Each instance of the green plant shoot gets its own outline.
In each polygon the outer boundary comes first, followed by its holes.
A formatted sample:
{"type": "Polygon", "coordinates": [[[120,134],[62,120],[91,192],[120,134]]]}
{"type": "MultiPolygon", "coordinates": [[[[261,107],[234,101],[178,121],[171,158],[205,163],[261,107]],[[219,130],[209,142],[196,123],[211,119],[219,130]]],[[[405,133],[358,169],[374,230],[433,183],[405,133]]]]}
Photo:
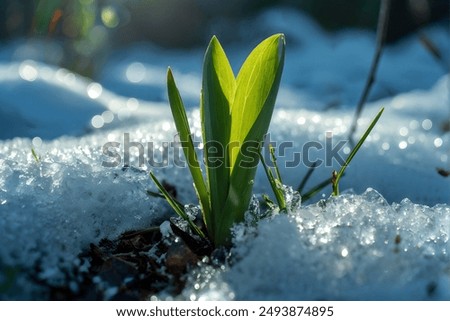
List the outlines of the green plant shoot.
{"type": "MultiPolygon", "coordinates": [[[[270,158],[275,168],[275,174],[273,173],[271,168],[267,165],[261,152],[259,153],[261,162],[265,171],[267,177],[277,201],[280,212],[281,211],[286,209],[286,203],[284,195],[282,188],[283,184],[280,172],[277,163],[276,155],[275,154],[275,150],[272,145],[269,145],[270,158]]],[[[268,199],[268,196],[265,196],[266,202],[268,201],[273,204],[273,202],[268,199]]]]}
{"type": "MultiPolygon", "coordinates": [[[[248,55],[236,78],[221,44],[215,36],[211,40],[204,56],[202,88],[200,106],[206,177],[206,181],[202,174],[192,141],[191,133],[183,103],[170,69],[168,71],[167,82],[170,106],[201,208],[204,222],[209,237],[215,246],[229,245],[231,240],[231,228],[233,224],[243,221],[245,212],[249,205],[263,137],[267,132],[271,119],[284,65],[285,47],[285,39],[283,34],[276,34],[263,41],[248,55]]],[[[163,195],[162,184],[157,185],[163,195]]],[[[157,179],[152,174],[152,178],[157,184],[157,179]]],[[[171,205],[175,203],[166,197],[171,205]]]]}
{"type": "Polygon", "coordinates": [[[35,147],[31,147],[31,152],[33,157],[36,162],[36,163],[40,163],[40,158],[38,154],[36,152],[34,148],[35,147]]]}
{"type": "Polygon", "coordinates": [[[333,188],[332,196],[339,196],[339,182],[345,171],[348,166],[370,133],[378,121],[384,111],[384,108],[381,108],[366,130],[363,135],[355,146],[351,151],[344,163],[340,168],[339,172],[333,172],[332,180],[332,190],[333,188]]]}

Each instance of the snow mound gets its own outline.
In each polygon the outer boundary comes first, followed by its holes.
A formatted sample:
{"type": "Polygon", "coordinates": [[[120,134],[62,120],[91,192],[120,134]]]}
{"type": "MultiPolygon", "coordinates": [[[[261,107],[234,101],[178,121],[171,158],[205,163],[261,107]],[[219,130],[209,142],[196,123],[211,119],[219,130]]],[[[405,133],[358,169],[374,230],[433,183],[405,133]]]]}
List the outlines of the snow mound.
{"type": "Polygon", "coordinates": [[[431,207],[415,204],[407,199],[391,205],[376,191],[370,188],[361,195],[347,194],[321,201],[316,204],[303,207],[288,215],[282,213],[263,220],[255,227],[242,225],[235,228],[234,247],[232,251],[233,265],[213,269],[209,266],[196,270],[190,277],[190,283],[183,293],[183,299],[208,300],[227,299],[248,300],[405,300],[450,299],[450,262],[449,257],[450,205],[438,205],[431,207]]]}
{"type": "Polygon", "coordinates": [[[158,200],[150,199],[146,192],[149,187],[149,177],[146,171],[131,167],[121,167],[109,169],[102,166],[101,145],[102,136],[86,136],[82,139],[64,138],[44,143],[36,149],[41,159],[37,163],[31,153],[31,141],[27,139],[15,139],[0,145],[0,243],[6,245],[0,248],[0,263],[22,269],[39,268],[44,278],[54,282],[58,280],[64,268],[68,268],[82,251],[88,249],[90,242],[94,243],[105,237],[114,237],[128,230],[142,228],[157,224],[166,216],[167,212],[158,200]]]}

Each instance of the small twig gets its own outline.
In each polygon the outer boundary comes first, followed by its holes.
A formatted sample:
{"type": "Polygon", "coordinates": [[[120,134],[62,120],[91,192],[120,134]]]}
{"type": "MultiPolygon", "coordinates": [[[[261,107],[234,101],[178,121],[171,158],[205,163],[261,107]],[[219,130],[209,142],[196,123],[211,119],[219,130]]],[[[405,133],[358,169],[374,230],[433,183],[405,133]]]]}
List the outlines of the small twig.
{"type": "Polygon", "coordinates": [[[447,62],[437,46],[424,32],[419,32],[419,40],[422,46],[443,66],[445,71],[448,71],[448,67],[447,62]]]}
{"type": "Polygon", "coordinates": [[[312,165],[308,170],[306,174],[303,178],[298,187],[297,190],[300,193],[302,193],[303,189],[309,180],[314,171],[317,167],[318,161],[315,161],[312,165]]]}
{"type": "MultiPolygon", "coordinates": [[[[307,192],[303,194],[301,194],[301,197],[302,203],[306,202],[318,193],[327,186],[331,184],[332,184],[332,179],[328,178],[327,178],[312,188],[307,192]]],[[[345,174],[344,172],[343,177],[345,174]]]]}
{"type": "Polygon", "coordinates": [[[377,69],[384,45],[388,28],[389,15],[390,9],[390,0],[382,0],[381,2],[378,20],[376,42],[376,48],[369,73],[366,83],[356,109],[350,129],[349,133],[348,138],[351,143],[353,142],[352,137],[356,130],[357,126],[357,122],[370,92],[372,86],[374,82],[377,69]]]}
{"type": "MultiPolygon", "coordinates": [[[[443,69],[446,73],[450,72],[450,61],[447,56],[443,55],[436,44],[424,33],[423,32],[419,32],[419,39],[422,45],[436,60],[443,68],[443,69]]],[[[442,129],[445,131],[450,131],[450,118],[450,114],[446,121],[444,121],[442,125],[442,129]]],[[[450,108],[449,107],[449,112],[450,112],[450,108]]]]}

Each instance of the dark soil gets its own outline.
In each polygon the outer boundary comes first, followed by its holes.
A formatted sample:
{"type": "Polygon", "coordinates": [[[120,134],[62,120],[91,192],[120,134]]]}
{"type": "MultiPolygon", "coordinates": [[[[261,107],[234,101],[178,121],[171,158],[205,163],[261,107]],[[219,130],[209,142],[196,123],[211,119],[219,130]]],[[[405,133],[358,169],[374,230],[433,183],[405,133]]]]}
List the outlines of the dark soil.
{"type": "Polygon", "coordinates": [[[49,300],[148,300],[162,291],[167,295],[175,296],[181,293],[185,285],[187,271],[196,266],[199,261],[213,252],[210,244],[194,238],[171,221],[171,228],[174,234],[169,237],[163,237],[158,227],[124,233],[116,240],[103,239],[97,244],[91,244],[90,249],[80,255],[79,264],[70,271],[66,271],[66,279],[63,286],[50,285],[44,280],[35,279],[35,282],[50,290],[49,300]]]}
{"type": "MultiPolygon", "coordinates": [[[[206,240],[202,240],[190,234],[181,218],[170,219],[171,234],[162,236],[159,225],[145,229],[125,232],[116,239],[103,239],[97,244],[91,243],[89,249],[79,255],[79,261],[69,270],[64,270],[64,279],[59,281],[57,285],[45,278],[38,278],[42,271],[38,261],[35,265],[34,271],[28,273],[28,278],[41,288],[48,300],[147,300],[164,290],[164,295],[177,296],[185,287],[187,272],[196,266],[205,256],[210,257],[213,252],[213,246],[206,240]]],[[[165,187],[176,199],[178,190],[172,185],[163,181],[165,187]]],[[[224,261],[225,257],[221,251],[215,251],[217,257],[214,262],[224,261]]],[[[147,191],[150,197],[163,197],[158,193],[147,191]]],[[[204,229],[201,219],[196,224],[204,229]]],[[[130,169],[125,166],[123,170],[130,169]]]]}

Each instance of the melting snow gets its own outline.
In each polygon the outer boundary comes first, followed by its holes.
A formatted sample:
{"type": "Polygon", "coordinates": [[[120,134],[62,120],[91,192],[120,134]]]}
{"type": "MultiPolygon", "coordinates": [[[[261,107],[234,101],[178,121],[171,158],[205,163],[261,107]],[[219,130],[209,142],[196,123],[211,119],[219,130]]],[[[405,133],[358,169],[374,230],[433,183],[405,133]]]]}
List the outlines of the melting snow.
{"type": "MultiPolygon", "coordinates": [[[[341,190],[349,190],[338,198],[328,198],[330,191],[286,215],[279,214],[263,220],[256,226],[236,226],[231,265],[215,267],[203,264],[189,274],[189,281],[180,299],[314,300],[319,299],[450,299],[450,263],[448,239],[450,232],[450,179],[437,174],[437,168],[450,169],[450,133],[441,128],[449,118],[449,75],[418,43],[417,36],[411,37],[386,49],[371,99],[359,122],[357,137],[382,105],[387,110],[342,179],[341,190]]],[[[175,133],[166,102],[164,79],[167,65],[172,65],[182,93],[191,109],[190,118],[196,138],[200,137],[199,111],[197,107],[200,82],[202,51],[170,52],[159,49],[138,47],[109,60],[99,81],[93,82],[65,70],[24,57],[18,62],[8,56],[9,48],[0,55],[0,242],[0,285],[7,279],[8,271],[30,271],[39,264],[42,276],[56,283],[84,248],[104,237],[112,238],[127,230],[152,225],[167,218],[167,208],[163,201],[147,197],[146,190],[153,187],[148,176],[150,152],[154,152],[154,163],[161,159],[165,143],[173,142],[175,133]],[[125,137],[144,148],[144,162],[139,169],[138,147],[131,147],[130,167],[123,169],[125,137]],[[103,149],[107,142],[117,142],[118,167],[103,167],[102,163],[116,160],[103,149]],[[41,160],[37,163],[31,152],[32,146],[41,160]]],[[[256,35],[282,31],[288,35],[287,60],[278,102],[270,130],[270,138],[277,143],[292,142],[279,158],[285,183],[295,187],[306,172],[305,162],[326,158],[326,139],[332,137],[332,147],[346,138],[355,105],[363,86],[373,49],[374,37],[372,33],[348,31],[333,35],[325,33],[306,17],[277,9],[261,15],[256,22],[259,28],[249,28],[245,22],[240,32],[242,39],[255,39],[256,35]],[[308,141],[319,143],[307,155],[302,148],[308,141]],[[300,164],[293,156],[300,151],[300,164]]],[[[195,198],[186,169],[162,164],[155,174],[176,185],[182,202],[194,202],[195,198]]],[[[10,297],[29,298],[36,294],[24,275],[19,273],[15,279],[17,291],[10,297]]],[[[449,53],[448,32],[443,27],[435,26],[423,31],[449,53]]],[[[238,65],[251,46],[244,42],[225,47],[234,65],[238,65]]],[[[317,169],[310,181],[320,182],[339,166],[333,160],[317,169]]],[[[261,169],[256,176],[255,194],[270,190],[261,169]]],[[[349,152],[346,144],[341,155],[349,152]]]]}
{"type": "Polygon", "coordinates": [[[191,286],[184,289],[183,298],[210,299],[269,300],[409,300],[450,299],[449,253],[450,207],[446,205],[427,206],[414,204],[406,199],[399,203],[390,204],[377,192],[370,188],[361,195],[347,194],[298,209],[289,215],[280,214],[260,222],[257,228],[241,225],[235,228],[235,239],[232,254],[234,263],[229,267],[224,267],[213,270],[209,267],[202,267],[190,276],[191,286]]]}

